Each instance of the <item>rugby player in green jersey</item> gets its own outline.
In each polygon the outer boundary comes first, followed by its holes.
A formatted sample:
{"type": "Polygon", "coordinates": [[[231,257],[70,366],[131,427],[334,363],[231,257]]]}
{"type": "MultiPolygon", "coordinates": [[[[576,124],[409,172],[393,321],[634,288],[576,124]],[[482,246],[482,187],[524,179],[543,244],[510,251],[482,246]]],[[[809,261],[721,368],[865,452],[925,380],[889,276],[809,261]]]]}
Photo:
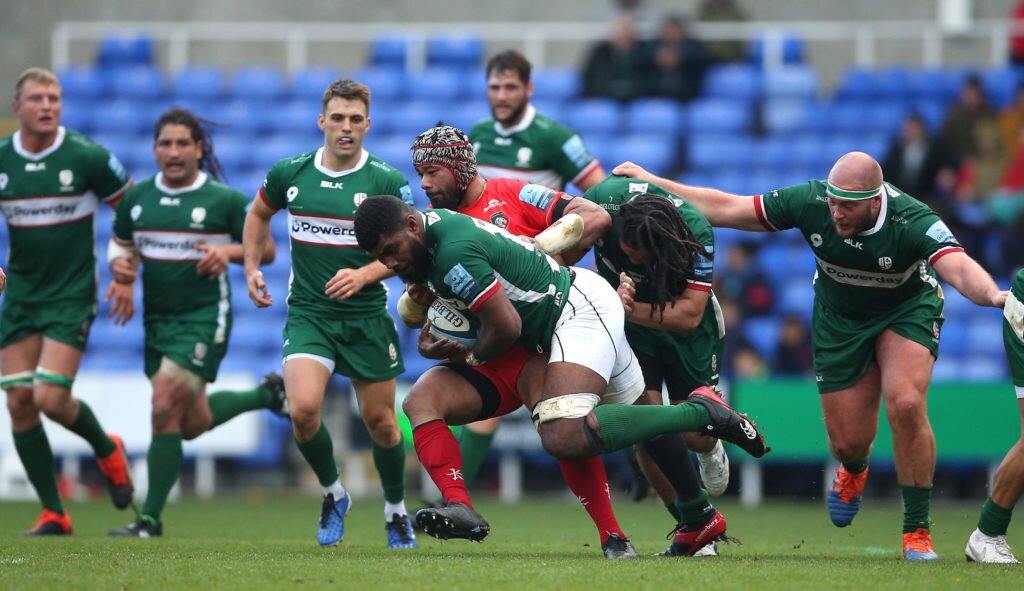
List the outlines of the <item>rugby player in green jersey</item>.
{"type": "MultiPolygon", "coordinates": [[[[712,227],[697,208],[652,183],[612,175],[591,188],[584,196],[609,212],[614,219],[613,226],[595,245],[598,273],[620,292],[626,312],[625,333],[643,371],[648,404],[661,404],[663,387],[673,403],[682,402],[701,387],[714,388],[718,382],[718,364],[723,354],[724,320],[711,287],[714,250],[712,227]]],[[[708,500],[708,494],[722,495],[728,483],[728,459],[718,439],[698,433],[669,433],[642,443],[638,455],[662,501],[678,522],[676,539],[663,556],[684,555],[689,547],[688,536],[719,516],[708,500]],[[698,451],[705,488],[700,485],[686,447],[698,451]],[[669,472],[662,476],[659,466],[669,466],[669,472]]],[[[700,551],[706,555],[714,553],[714,544],[700,551]]]]}
{"type": "MultiPolygon", "coordinates": [[[[110,536],[155,537],[163,534],[162,510],[181,469],[183,455],[182,440],[191,440],[246,411],[266,408],[280,412],[284,403],[284,388],[280,374],[269,373],[255,390],[206,394],[207,384],[215,381],[220,363],[226,354],[232,323],[227,264],[242,262],[241,235],[249,199],[243,194],[219,182],[220,165],[198,117],[180,108],[163,113],[155,124],[153,153],[161,172],[129,189],[118,206],[108,257],[115,278],[107,290],[107,300],[114,300],[109,314],[120,324],[126,324],[134,314],[134,285],[137,263],[142,262],[145,341],[145,372],[152,385],[152,438],[147,454],[148,488],[143,509],[131,524],[108,532],[110,536]]],[[[271,262],[275,255],[273,242],[266,243],[261,262],[271,262]]]]}
{"type": "MultiPolygon", "coordinates": [[[[443,209],[420,212],[392,197],[381,196],[367,200],[356,212],[355,227],[358,244],[408,282],[423,283],[453,307],[478,318],[482,326],[471,350],[445,338],[425,347],[431,358],[461,358],[468,364],[482,364],[504,353],[514,342],[526,348],[550,353],[542,387],[527,401],[546,451],[557,458],[584,458],[619,449],[660,434],[679,431],[712,431],[758,458],[766,452],[763,438],[748,420],[731,409],[711,389],[703,389],[678,406],[633,405],[643,392],[643,376],[623,333],[624,311],[615,291],[595,273],[584,269],[562,267],[528,242],[486,222],[443,209]]],[[[445,428],[445,423],[479,415],[482,397],[470,390],[454,395],[424,389],[424,401],[411,392],[404,405],[416,431],[445,428]]],[[[483,539],[490,526],[469,504],[451,503],[441,509],[423,509],[416,520],[435,536],[483,539]]],[[[437,463],[457,460],[458,452],[436,456],[437,463]]],[[[700,546],[713,542],[708,537],[700,546]]]]}
{"type": "Polygon", "coordinates": [[[404,371],[396,328],[386,308],[386,292],[381,280],[392,275],[383,265],[371,259],[356,243],[352,220],[358,206],[370,195],[389,194],[413,202],[407,180],[395,169],[363,149],[363,139],[370,127],[370,88],[354,81],[338,80],[325,89],[318,124],[324,135],[324,145],[313,151],[279,161],[269,172],[247,216],[244,237],[246,273],[250,298],[259,307],[271,306],[272,299],[258,267],[259,254],[268,238],[271,216],[287,208],[292,260],[283,356],[285,384],[295,440],[324,490],[317,535],[319,544],[332,547],[343,540],[344,520],[352,501],[340,481],[330,434],[321,421],[321,408],[328,382],[334,372],[351,378],[362,416],[373,441],[373,458],[384,488],[386,532],[390,548],[415,548],[416,542],[405,505],[405,449],[395,410],[396,376],[404,371]]]}
{"type": "MultiPolygon", "coordinates": [[[[469,133],[476,157],[480,176],[486,179],[513,178],[564,191],[568,181],[585,191],[605,176],[604,171],[576,132],[539,113],[530,102],[534,91],[531,75],[532,65],[523,54],[515,50],[505,50],[491,57],[485,68],[488,100],[493,117],[479,121],[469,133]]],[[[467,424],[460,435],[459,445],[463,458],[463,474],[468,486],[472,484],[486,456],[500,422],[498,417],[467,424]]]]}
{"type": "MultiPolygon", "coordinates": [[[[1024,493],[1024,434],[1021,439],[1009,450],[995,473],[990,494],[983,507],[976,530],[970,536],[965,551],[968,560],[986,563],[1018,563],[1006,541],[1006,535],[1014,506],[1024,493]]],[[[1024,420],[1024,268],[1015,276],[1004,307],[1003,337],[1020,414],[1024,420]]]]}
{"type": "Polygon", "coordinates": [[[40,420],[40,412],[85,439],[94,451],[116,507],[123,509],[130,505],[133,489],[121,438],[105,433],[87,403],[71,396],[71,389],[81,362],[90,327],[97,311],[94,215],[101,201],[114,208],[132,182],[117,158],[82,135],[60,125],[62,102],[61,85],[52,71],[32,67],[18,76],[12,105],[21,127],[12,135],[0,140],[0,206],[9,226],[10,246],[7,257],[8,285],[0,318],[0,343],[3,373],[0,385],[7,393],[7,408],[11,416],[14,445],[44,510],[29,535],[72,534],[72,524],[59,496],[54,469],[54,456],[40,420]]]}
{"type": "Polygon", "coordinates": [[[689,187],[651,174],[631,162],[620,165],[612,172],[653,182],[695,204],[713,225],[756,231],[774,231],[798,227],[817,258],[813,328],[814,364],[830,451],[842,465],[828,494],[828,511],[835,526],[849,526],[860,505],[882,398],[893,434],[894,460],[904,503],[903,547],[906,560],[937,560],[931,541],[929,512],[935,463],[935,441],[926,410],[926,394],[938,348],[943,301],[936,274],[976,304],[1001,308],[1007,296],[980,265],[968,256],[941,219],[928,207],[883,180],[881,168],[870,155],[854,151],[839,158],[825,181],[815,180],[749,198],[707,188],[689,187]]]}

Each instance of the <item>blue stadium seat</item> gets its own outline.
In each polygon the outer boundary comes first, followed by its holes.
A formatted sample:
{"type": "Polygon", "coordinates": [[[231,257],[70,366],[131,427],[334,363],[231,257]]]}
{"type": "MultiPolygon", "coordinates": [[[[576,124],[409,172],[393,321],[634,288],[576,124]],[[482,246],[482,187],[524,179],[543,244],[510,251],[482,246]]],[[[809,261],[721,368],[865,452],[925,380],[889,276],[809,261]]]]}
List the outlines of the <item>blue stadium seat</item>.
{"type": "Polygon", "coordinates": [[[140,133],[150,131],[154,121],[149,115],[149,105],[145,103],[127,100],[113,100],[107,102],[103,102],[95,106],[93,112],[94,127],[104,133],[140,133]]]}
{"type": "Polygon", "coordinates": [[[452,104],[446,122],[459,128],[468,133],[476,123],[491,116],[490,107],[486,100],[470,100],[452,104]]]}
{"type": "Polygon", "coordinates": [[[673,99],[650,98],[648,99],[638,99],[631,102],[625,107],[625,128],[633,133],[656,133],[678,135],[684,131],[684,122],[679,103],[673,99]]]}
{"type": "Polygon", "coordinates": [[[407,78],[406,91],[408,98],[415,100],[435,101],[440,104],[463,98],[463,89],[464,85],[463,78],[459,70],[449,67],[429,67],[422,70],[408,73],[407,78]]]}
{"type": "Polygon", "coordinates": [[[813,101],[805,103],[800,122],[792,131],[794,132],[815,133],[826,133],[831,132],[833,124],[832,121],[832,104],[813,101]]]}
{"type": "Polygon", "coordinates": [[[81,98],[81,99],[62,100],[61,119],[61,125],[87,135],[91,134],[93,130],[93,111],[95,103],[87,99],[81,98]]]}
{"type": "Polygon", "coordinates": [[[577,98],[581,87],[580,74],[575,68],[567,67],[553,67],[539,68],[532,72],[531,76],[536,95],[547,99],[570,100],[577,98]]]}
{"type": "Polygon", "coordinates": [[[106,83],[99,69],[87,67],[72,67],[61,71],[58,75],[62,90],[62,96],[65,100],[70,99],[92,99],[104,96],[106,89],[106,83]]]}
{"type": "Polygon", "coordinates": [[[269,119],[271,133],[285,134],[310,135],[315,130],[317,134],[321,133],[317,125],[318,115],[321,111],[321,104],[308,101],[295,100],[279,105],[269,119]]]}
{"type": "Polygon", "coordinates": [[[559,99],[541,98],[540,99],[532,100],[531,103],[539,113],[555,121],[564,123],[566,117],[565,113],[574,103],[570,101],[563,101],[559,99]]]}
{"type": "MultiPolygon", "coordinates": [[[[968,329],[969,323],[965,315],[953,316],[948,309],[944,309],[944,315],[946,318],[941,330],[940,347],[940,359],[947,354],[956,357],[963,356],[969,352],[968,341],[968,329]]],[[[950,291],[944,290],[944,294],[948,295],[950,291]]]]}
{"type": "Polygon", "coordinates": [[[751,63],[761,65],[764,61],[767,53],[773,50],[767,45],[781,42],[781,56],[783,64],[794,64],[803,62],[805,46],[804,40],[793,33],[781,33],[781,39],[774,35],[765,35],[751,41],[747,47],[747,57],[751,63]]]}
{"type": "Polygon", "coordinates": [[[745,170],[734,167],[728,167],[712,172],[711,181],[711,186],[729,193],[741,194],[745,192],[748,178],[745,170]]]}
{"type": "Polygon", "coordinates": [[[894,135],[899,132],[901,126],[908,112],[904,102],[875,102],[865,105],[862,130],[882,132],[890,136],[894,135]]]}
{"type": "Polygon", "coordinates": [[[956,97],[966,77],[966,72],[942,68],[925,68],[908,71],[907,92],[916,99],[941,100],[948,102],[956,97]]]}
{"type": "Polygon", "coordinates": [[[190,100],[214,100],[222,97],[224,87],[222,70],[212,66],[192,66],[179,71],[173,78],[173,95],[175,99],[190,100]]]}
{"type": "Polygon", "coordinates": [[[805,118],[809,109],[808,103],[801,99],[781,99],[777,98],[773,100],[766,100],[762,107],[762,118],[765,129],[771,134],[785,134],[790,132],[804,129],[805,118]]]}
{"type": "Polygon", "coordinates": [[[924,120],[929,131],[934,134],[939,132],[943,124],[947,110],[946,102],[943,100],[921,99],[910,104],[909,111],[919,114],[924,120]]]}
{"type": "Polygon", "coordinates": [[[763,89],[765,97],[793,98],[812,99],[818,94],[818,76],[811,66],[797,65],[791,65],[780,68],[769,69],[764,72],[763,89]]]}
{"type": "MultiPolygon", "coordinates": [[[[791,150],[790,161],[794,168],[799,167],[817,171],[828,171],[833,163],[827,151],[827,141],[819,134],[801,134],[792,136],[790,146],[791,150]]],[[[815,175],[820,176],[824,174],[816,171],[815,175]]],[[[805,177],[800,180],[804,181],[812,177],[805,177]]]]}
{"type": "Polygon", "coordinates": [[[688,164],[692,167],[702,170],[716,170],[720,168],[731,167],[749,166],[753,156],[754,144],[750,137],[743,134],[694,134],[689,136],[688,147],[688,164]]]}
{"type": "Polygon", "coordinates": [[[832,130],[838,133],[849,132],[856,132],[862,129],[865,124],[865,103],[858,101],[844,101],[833,103],[830,107],[832,130]]]}
{"type": "Polygon", "coordinates": [[[623,136],[614,145],[614,155],[612,162],[616,163],[628,160],[635,162],[657,175],[663,175],[668,174],[676,160],[676,138],[670,134],[662,134],[644,133],[623,136]]]}
{"type": "Polygon", "coordinates": [[[963,363],[960,374],[961,379],[968,382],[988,382],[999,381],[1005,379],[1008,373],[1004,355],[986,355],[972,355],[966,358],[963,363]]]}
{"type": "Polygon", "coordinates": [[[209,118],[224,124],[227,131],[238,133],[247,132],[253,134],[266,132],[270,124],[270,119],[267,115],[267,103],[248,100],[236,100],[228,102],[211,105],[215,108],[210,114],[209,118]]]}
{"type": "Polygon", "coordinates": [[[874,91],[871,96],[867,98],[877,101],[879,99],[886,99],[892,101],[905,101],[907,98],[907,90],[910,80],[909,72],[907,68],[900,66],[891,66],[877,71],[874,91]]]}
{"type": "Polygon", "coordinates": [[[844,71],[836,88],[835,95],[835,99],[848,100],[866,100],[875,95],[877,83],[876,71],[872,69],[860,67],[851,67],[844,71]]]}
{"type": "Polygon", "coordinates": [[[365,68],[353,72],[351,79],[370,86],[372,101],[383,100],[394,100],[405,99],[407,90],[405,73],[401,68],[378,66],[365,68]]]}
{"type": "Polygon", "coordinates": [[[407,58],[411,41],[407,36],[394,34],[395,35],[384,35],[377,37],[371,41],[370,48],[369,63],[376,66],[384,66],[392,68],[405,69],[407,58]]]}
{"type": "Polygon", "coordinates": [[[966,339],[966,346],[971,353],[1002,358],[1005,354],[1003,347],[1002,332],[1002,320],[1000,315],[989,310],[983,310],[982,313],[975,312],[967,328],[966,339]]]}
{"type": "Polygon", "coordinates": [[[606,173],[610,173],[610,170],[622,161],[617,160],[620,156],[617,146],[621,136],[617,133],[600,133],[591,131],[582,137],[588,150],[602,165],[606,173]]]}
{"type": "Polygon", "coordinates": [[[97,61],[101,66],[128,66],[151,65],[153,56],[153,42],[151,38],[141,33],[125,32],[105,37],[99,42],[97,61]]]}
{"type": "Polygon", "coordinates": [[[408,137],[409,147],[416,135],[434,126],[444,116],[434,103],[423,101],[408,101],[401,109],[391,113],[391,124],[394,133],[402,133],[408,137]]]}
{"type": "Polygon", "coordinates": [[[479,36],[469,33],[449,33],[429,38],[426,47],[426,60],[428,65],[468,67],[480,66],[483,56],[483,41],[479,36]]]}
{"type": "Polygon", "coordinates": [[[986,71],[982,74],[983,82],[987,97],[998,109],[1006,108],[1013,103],[1023,78],[1020,71],[1012,68],[999,68],[986,71]]]}
{"type": "MultiPolygon", "coordinates": [[[[294,73],[291,80],[290,89],[292,95],[296,100],[309,101],[318,106],[321,105],[323,95],[328,86],[335,81],[343,78],[342,72],[336,68],[325,66],[311,66],[294,73]]],[[[374,89],[371,87],[371,98],[374,94],[374,89]]]]}
{"type": "Polygon", "coordinates": [[[292,135],[274,135],[263,139],[253,146],[251,164],[255,168],[269,170],[278,160],[296,155],[309,150],[310,146],[304,141],[292,135]]]}
{"type": "Polygon", "coordinates": [[[153,100],[163,96],[165,84],[162,71],[156,68],[140,66],[131,68],[119,68],[115,70],[108,70],[107,79],[113,96],[120,98],[127,98],[153,100]]]}
{"type": "Polygon", "coordinates": [[[583,99],[573,103],[571,107],[563,115],[566,119],[565,124],[585,136],[589,132],[607,133],[616,131],[622,126],[620,104],[610,99],[583,99]]]}
{"type": "Polygon", "coordinates": [[[365,145],[372,154],[396,167],[403,162],[411,162],[412,157],[411,148],[414,136],[410,134],[372,134],[367,137],[365,145]]]}
{"type": "Polygon", "coordinates": [[[769,274],[769,279],[775,283],[776,289],[782,289],[787,283],[796,282],[805,282],[809,285],[813,277],[816,267],[815,259],[812,251],[805,244],[789,244],[777,241],[773,241],[765,245],[758,251],[757,258],[761,269],[786,269],[786,274],[769,274]]]}
{"type": "Polygon", "coordinates": [[[232,96],[237,99],[244,100],[273,100],[279,98],[283,93],[285,86],[284,76],[278,68],[267,66],[248,66],[237,69],[233,75],[231,85],[232,96]]]}
{"type": "Polygon", "coordinates": [[[814,293],[812,280],[808,277],[786,281],[777,292],[776,307],[777,311],[785,315],[796,315],[806,322],[810,323],[813,313],[813,305],[814,293]]]}
{"type": "Polygon", "coordinates": [[[232,133],[224,131],[215,131],[213,136],[213,143],[216,156],[226,170],[234,177],[234,171],[239,171],[250,165],[252,148],[257,142],[255,136],[239,133],[232,133]]]}
{"type": "Polygon", "coordinates": [[[933,366],[932,375],[932,382],[937,383],[952,382],[960,379],[961,369],[963,365],[963,361],[959,356],[949,355],[940,350],[940,355],[933,366]]]}
{"type": "Polygon", "coordinates": [[[772,316],[754,317],[744,319],[741,325],[741,330],[744,337],[764,359],[770,362],[774,360],[781,332],[781,322],[779,318],[772,316]]]}
{"type": "Polygon", "coordinates": [[[690,111],[690,121],[689,125],[691,133],[734,132],[740,132],[748,130],[752,119],[752,112],[750,106],[745,102],[713,99],[697,99],[691,102],[690,111]]]}
{"type": "Polygon", "coordinates": [[[705,76],[703,86],[703,93],[706,97],[736,100],[751,100],[760,97],[762,86],[762,76],[760,70],[747,64],[730,64],[711,67],[705,76]]]}

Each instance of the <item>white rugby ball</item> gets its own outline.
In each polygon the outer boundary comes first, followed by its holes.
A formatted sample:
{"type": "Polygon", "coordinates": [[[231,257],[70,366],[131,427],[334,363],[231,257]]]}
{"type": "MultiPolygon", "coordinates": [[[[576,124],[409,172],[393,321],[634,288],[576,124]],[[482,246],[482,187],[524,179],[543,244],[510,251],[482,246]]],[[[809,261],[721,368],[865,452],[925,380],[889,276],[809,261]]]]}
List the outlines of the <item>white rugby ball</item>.
{"type": "Polygon", "coordinates": [[[472,348],[476,342],[480,326],[479,320],[474,316],[459,310],[450,303],[440,298],[436,298],[427,311],[427,318],[431,324],[429,333],[437,339],[446,339],[459,343],[468,349],[472,348]]]}

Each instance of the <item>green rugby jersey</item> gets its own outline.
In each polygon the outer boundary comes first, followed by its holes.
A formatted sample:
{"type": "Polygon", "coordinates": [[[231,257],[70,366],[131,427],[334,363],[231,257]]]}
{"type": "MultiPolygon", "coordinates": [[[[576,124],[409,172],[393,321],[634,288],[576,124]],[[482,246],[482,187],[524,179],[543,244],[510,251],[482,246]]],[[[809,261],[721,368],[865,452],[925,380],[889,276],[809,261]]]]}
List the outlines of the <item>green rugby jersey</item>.
{"type": "Polygon", "coordinates": [[[912,298],[938,289],[932,264],[946,254],[964,250],[939,216],[926,205],[885,182],[881,209],[875,227],[843,240],[836,232],[832,223],[824,181],[813,180],[753,197],[755,210],[762,224],[771,231],[798,228],[812,249],[817,265],[814,283],[817,304],[826,305],[844,315],[865,318],[889,311],[912,298]]]}
{"type": "Polygon", "coordinates": [[[412,205],[411,190],[405,177],[394,168],[364,150],[355,168],[343,171],[332,171],[322,165],[323,146],[315,151],[279,161],[269,172],[258,195],[270,207],[276,210],[287,208],[291,250],[292,270],[289,286],[288,304],[290,309],[329,313],[333,315],[357,316],[367,312],[378,312],[386,307],[386,294],[382,282],[365,286],[359,293],[344,301],[331,300],[324,294],[326,283],[342,268],[361,268],[373,260],[357,244],[353,224],[355,210],[367,197],[377,195],[394,195],[412,205]]]}
{"type": "Polygon", "coordinates": [[[524,179],[531,183],[564,190],[567,182],[575,182],[588,174],[599,165],[578,134],[570,129],[537,112],[533,105],[528,105],[521,123],[506,129],[492,117],[478,122],[472,129],[469,135],[475,151],[481,176],[485,178],[513,178],[524,179]]]}
{"type": "Polygon", "coordinates": [[[1011,290],[1016,298],[1020,301],[1024,302],[1024,268],[1021,268],[1012,281],[1011,290]]]}
{"type": "Polygon", "coordinates": [[[529,349],[548,349],[556,322],[564,306],[571,282],[567,269],[558,265],[553,259],[495,225],[458,213],[442,209],[431,209],[423,213],[427,244],[433,262],[428,278],[429,288],[458,309],[473,312],[500,289],[505,291],[522,320],[521,335],[518,342],[529,349]]]}
{"type": "Polygon", "coordinates": [[[125,169],[113,154],[75,131],[60,127],[53,145],[39,153],[28,153],[22,146],[20,131],[0,140],[0,206],[9,226],[10,240],[6,268],[8,280],[5,296],[12,301],[40,303],[76,299],[95,299],[97,288],[94,216],[101,200],[113,206],[131,184],[125,169]]]}
{"type": "Polygon", "coordinates": [[[162,172],[128,190],[117,208],[114,226],[114,237],[121,245],[137,247],[142,259],[143,304],[146,322],[166,320],[193,322],[216,322],[218,326],[217,343],[226,339],[226,324],[230,316],[230,287],[226,272],[217,277],[197,274],[196,264],[206,255],[194,247],[199,244],[224,245],[241,241],[245,217],[250,201],[245,195],[208,177],[202,171],[191,186],[174,189],[164,186],[162,172]]]}

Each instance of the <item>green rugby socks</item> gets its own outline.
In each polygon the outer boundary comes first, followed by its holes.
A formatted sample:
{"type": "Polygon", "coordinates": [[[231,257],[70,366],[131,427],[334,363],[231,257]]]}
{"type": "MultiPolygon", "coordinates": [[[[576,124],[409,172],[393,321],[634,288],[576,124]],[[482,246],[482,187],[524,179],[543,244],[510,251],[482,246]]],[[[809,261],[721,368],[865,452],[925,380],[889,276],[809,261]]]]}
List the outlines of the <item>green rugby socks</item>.
{"type": "Polygon", "coordinates": [[[67,426],[69,430],[80,436],[90,444],[98,458],[105,458],[115,451],[116,445],[103,430],[91,409],[84,401],[78,399],[79,407],[79,413],[73,423],[67,426]]]}
{"type": "Polygon", "coordinates": [[[36,492],[44,508],[63,515],[64,511],[59,494],[54,469],[55,465],[53,453],[42,425],[41,424],[25,431],[13,433],[15,447],[24,467],[29,480],[36,492]]]}
{"type": "Polygon", "coordinates": [[[593,412],[599,423],[599,430],[603,443],[602,453],[612,452],[665,433],[678,432],[702,431],[709,420],[708,411],[702,406],[695,403],[684,403],[672,406],[640,405],[623,405],[609,404],[595,407],[593,412]]]}
{"type": "Polygon", "coordinates": [[[978,529],[984,534],[991,537],[1001,536],[1006,535],[1012,515],[1013,508],[1004,508],[998,505],[989,496],[984,505],[978,523],[978,529]]]}
{"type": "Polygon", "coordinates": [[[373,443],[372,452],[374,464],[380,476],[385,500],[389,503],[398,503],[404,500],[405,494],[405,468],[406,452],[404,442],[404,438],[400,438],[399,444],[391,448],[385,448],[373,443]]]}
{"type": "Polygon", "coordinates": [[[221,391],[210,394],[207,401],[213,417],[212,429],[218,426],[240,414],[253,410],[269,408],[273,405],[274,395],[269,389],[257,388],[252,390],[242,391],[221,391]]]}
{"type": "Polygon", "coordinates": [[[178,433],[153,434],[147,455],[148,489],[145,502],[141,511],[142,516],[151,518],[155,523],[159,523],[161,514],[171,490],[178,479],[183,459],[182,434],[178,433]]]}
{"type": "Polygon", "coordinates": [[[463,474],[467,487],[473,483],[494,439],[494,433],[482,434],[472,430],[467,427],[462,428],[459,440],[459,446],[463,460],[463,474]]]}
{"type": "Polygon", "coordinates": [[[319,483],[326,488],[339,480],[339,471],[333,455],[333,443],[329,433],[322,422],[320,428],[314,436],[308,442],[296,442],[300,451],[317,476],[319,483]]]}

